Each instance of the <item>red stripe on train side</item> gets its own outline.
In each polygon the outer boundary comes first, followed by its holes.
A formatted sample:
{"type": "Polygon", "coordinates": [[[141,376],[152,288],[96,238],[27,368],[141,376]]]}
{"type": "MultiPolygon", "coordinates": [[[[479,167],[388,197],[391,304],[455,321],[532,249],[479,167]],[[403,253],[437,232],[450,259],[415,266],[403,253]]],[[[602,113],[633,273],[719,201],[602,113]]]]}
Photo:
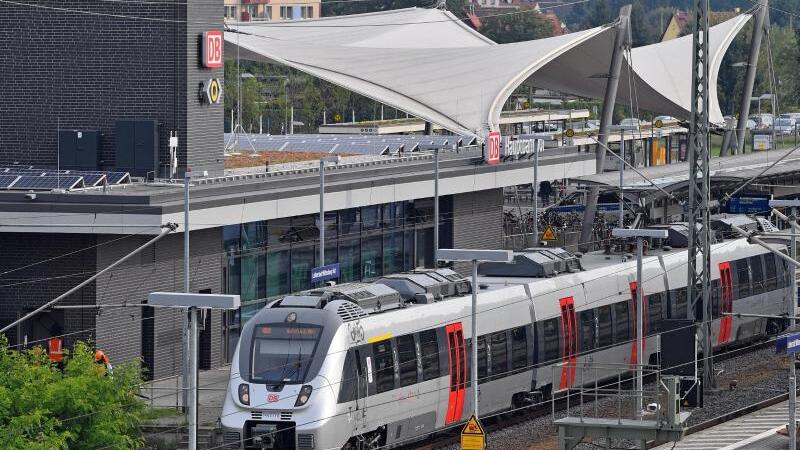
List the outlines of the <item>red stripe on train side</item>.
{"type": "MultiPolygon", "coordinates": [[[[637,289],[637,281],[633,281],[629,283],[629,287],[631,295],[630,300],[630,312],[629,317],[632,324],[631,329],[633,331],[632,336],[632,346],[630,360],[631,369],[638,364],[637,343],[638,334],[636,317],[637,289]]],[[[642,294],[643,298],[643,307],[642,311],[643,315],[643,333],[642,335],[646,337],[646,318],[647,310],[645,294],[643,290],[642,294]]],[[[646,346],[646,339],[643,340],[642,349],[645,350],[646,346]]]]}
{"type": "MultiPolygon", "coordinates": [[[[730,262],[723,262],[719,264],[720,276],[720,313],[728,313],[732,312],[733,306],[733,300],[732,277],[730,262]]],[[[720,327],[718,339],[718,344],[725,344],[731,339],[732,317],[721,314],[720,327]]]]}

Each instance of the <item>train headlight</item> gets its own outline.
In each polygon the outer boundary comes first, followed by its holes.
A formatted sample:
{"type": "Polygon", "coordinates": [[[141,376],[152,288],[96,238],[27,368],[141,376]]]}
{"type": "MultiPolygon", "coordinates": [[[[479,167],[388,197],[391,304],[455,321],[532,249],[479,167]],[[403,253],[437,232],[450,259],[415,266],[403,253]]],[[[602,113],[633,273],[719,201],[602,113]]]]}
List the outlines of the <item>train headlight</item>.
{"type": "Polygon", "coordinates": [[[295,403],[295,407],[299,407],[305,405],[308,401],[312,392],[312,387],[309,385],[304,385],[301,389],[299,393],[295,403]]]}
{"type": "Polygon", "coordinates": [[[242,404],[247,405],[251,404],[250,403],[249,390],[249,385],[245,383],[243,383],[239,385],[238,390],[238,394],[239,400],[242,404]]]}

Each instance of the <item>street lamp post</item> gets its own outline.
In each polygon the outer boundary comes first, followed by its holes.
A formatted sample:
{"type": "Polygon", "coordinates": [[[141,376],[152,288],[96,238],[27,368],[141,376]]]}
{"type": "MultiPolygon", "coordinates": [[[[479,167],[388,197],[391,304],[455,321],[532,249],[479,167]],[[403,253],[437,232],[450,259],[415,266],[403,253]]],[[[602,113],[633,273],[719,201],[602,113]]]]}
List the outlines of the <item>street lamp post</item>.
{"type": "Polygon", "coordinates": [[[440,220],[439,207],[439,156],[440,150],[455,150],[455,144],[421,144],[419,150],[422,151],[433,151],[434,157],[434,231],[434,261],[438,262],[439,238],[439,224],[440,220]]]}
{"type": "Polygon", "coordinates": [[[668,236],[668,231],[659,229],[636,229],[616,228],[612,230],[612,236],[620,238],[636,238],[637,244],[637,270],[636,303],[635,307],[636,317],[636,327],[635,331],[637,362],[636,363],[636,379],[635,388],[636,392],[634,412],[637,418],[641,419],[642,415],[643,397],[643,365],[644,337],[642,332],[644,319],[643,318],[643,281],[642,270],[643,248],[643,238],[649,238],[666,239],[668,236]]]}
{"type": "Polygon", "coordinates": [[[508,263],[513,261],[513,252],[506,250],[486,250],[464,249],[440,249],[438,253],[441,261],[447,261],[472,262],[472,270],[471,288],[472,296],[471,321],[471,383],[473,391],[473,413],[476,419],[478,418],[478,372],[477,349],[477,293],[478,289],[477,278],[478,265],[482,262],[501,262],[508,263]]]}
{"type": "Polygon", "coordinates": [[[325,206],[324,202],[325,184],[325,167],[326,163],[331,163],[338,164],[340,160],[340,156],[328,156],[326,157],[321,157],[319,170],[320,174],[320,187],[319,200],[320,204],[319,219],[319,252],[320,266],[325,266],[325,206]]]}
{"type": "Polygon", "coordinates": [[[189,392],[188,412],[189,450],[197,450],[198,402],[197,403],[198,382],[198,309],[238,309],[240,305],[240,295],[203,294],[160,292],[153,292],[148,295],[148,305],[188,309],[190,317],[190,352],[187,356],[189,377],[189,385],[184,387],[184,392],[189,392]]]}

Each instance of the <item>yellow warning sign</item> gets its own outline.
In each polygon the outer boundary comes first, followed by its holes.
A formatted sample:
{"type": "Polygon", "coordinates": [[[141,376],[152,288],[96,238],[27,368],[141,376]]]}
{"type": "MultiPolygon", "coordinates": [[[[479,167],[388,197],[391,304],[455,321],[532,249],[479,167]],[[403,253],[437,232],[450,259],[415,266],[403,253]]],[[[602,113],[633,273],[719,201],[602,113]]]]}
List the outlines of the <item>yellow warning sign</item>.
{"type": "Polygon", "coordinates": [[[474,415],[472,415],[462,430],[461,437],[461,450],[485,450],[485,432],[480,423],[474,415]]]}
{"type": "Polygon", "coordinates": [[[571,128],[567,128],[564,133],[566,137],[570,138],[574,137],[575,133],[575,131],[571,128]]]}
{"type": "Polygon", "coordinates": [[[554,231],[551,226],[548,226],[544,232],[542,236],[542,240],[551,241],[557,240],[557,237],[554,231]]]}

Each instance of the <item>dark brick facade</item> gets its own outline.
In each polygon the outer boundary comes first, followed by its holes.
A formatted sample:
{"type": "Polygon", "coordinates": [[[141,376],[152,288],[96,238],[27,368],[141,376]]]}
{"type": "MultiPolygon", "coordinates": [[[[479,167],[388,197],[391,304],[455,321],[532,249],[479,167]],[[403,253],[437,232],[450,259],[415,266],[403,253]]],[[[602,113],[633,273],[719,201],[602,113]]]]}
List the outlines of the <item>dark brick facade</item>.
{"type": "Polygon", "coordinates": [[[98,129],[102,131],[101,149],[104,168],[114,167],[115,155],[114,125],[116,120],[135,119],[153,119],[159,122],[159,161],[168,162],[168,141],[170,129],[179,131],[179,166],[186,167],[187,161],[192,169],[222,170],[223,105],[202,105],[199,100],[199,80],[222,76],[222,69],[210,70],[198,67],[199,33],[208,30],[221,30],[222,0],[187,6],[185,1],[111,2],[99,0],[38,0],[33,3],[44,8],[5,4],[0,10],[0,74],[4,87],[4,100],[0,104],[0,164],[18,163],[52,166],[57,164],[57,129],[98,129]],[[67,8],[71,11],[48,9],[43,7],[67,8]],[[86,15],[72,10],[96,13],[86,15]]]}

